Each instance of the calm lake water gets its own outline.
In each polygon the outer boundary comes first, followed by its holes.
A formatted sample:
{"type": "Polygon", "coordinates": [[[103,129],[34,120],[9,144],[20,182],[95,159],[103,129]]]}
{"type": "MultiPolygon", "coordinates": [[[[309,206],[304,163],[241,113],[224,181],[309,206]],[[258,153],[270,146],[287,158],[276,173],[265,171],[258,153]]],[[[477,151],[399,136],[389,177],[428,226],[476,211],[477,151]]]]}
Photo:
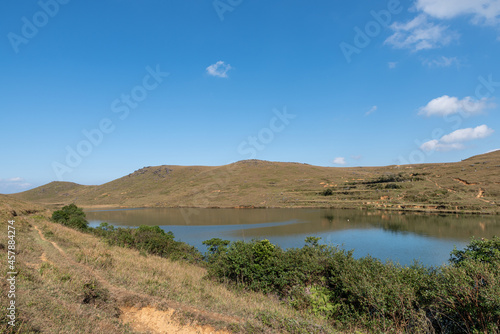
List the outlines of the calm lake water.
{"type": "Polygon", "coordinates": [[[472,236],[489,238],[500,234],[500,219],[496,216],[484,216],[440,215],[369,212],[357,210],[301,209],[184,209],[162,208],[142,208],[140,209],[115,209],[86,212],[91,227],[97,227],[102,222],[107,222],[115,226],[132,227],[143,225],[159,225],[166,231],[172,231],[176,239],[191,244],[204,253],[206,249],[202,241],[216,237],[233,241],[238,240],[267,239],[283,248],[302,247],[306,236],[317,236],[322,238],[321,243],[335,245],[347,250],[354,249],[354,257],[370,255],[384,261],[389,260],[405,265],[411,264],[416,259],[426,265],[435,266],[446,263],[454,246],[460,249],[466,246],[472,236]]]}

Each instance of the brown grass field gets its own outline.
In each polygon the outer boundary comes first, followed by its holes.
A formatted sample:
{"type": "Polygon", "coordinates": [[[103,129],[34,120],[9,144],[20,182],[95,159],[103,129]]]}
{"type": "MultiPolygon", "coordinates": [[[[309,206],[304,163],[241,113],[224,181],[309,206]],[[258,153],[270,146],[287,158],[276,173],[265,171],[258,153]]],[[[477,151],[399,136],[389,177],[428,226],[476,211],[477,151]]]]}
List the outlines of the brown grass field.
{"type": "Polygon", "coordinates": [[[65,182],[54,182],[13,196],[19,199],[51,206],[59,206],[71,203],[84,207],[167,207],[274,208],[309,207],[318,208],[350,208],[442,212],[465,213],[500,213],[500,150],[454,163],[425,164],[379,167],[360,167],[346,168],[320,167],[304,164],[247,160],[228,165],[215,167],[189,166],[168,166],[146,167],[121,178],[99,186],[88,186],[65,182]],[[331,196],[325,196],[321,193],[331,188],[331,196]]]}

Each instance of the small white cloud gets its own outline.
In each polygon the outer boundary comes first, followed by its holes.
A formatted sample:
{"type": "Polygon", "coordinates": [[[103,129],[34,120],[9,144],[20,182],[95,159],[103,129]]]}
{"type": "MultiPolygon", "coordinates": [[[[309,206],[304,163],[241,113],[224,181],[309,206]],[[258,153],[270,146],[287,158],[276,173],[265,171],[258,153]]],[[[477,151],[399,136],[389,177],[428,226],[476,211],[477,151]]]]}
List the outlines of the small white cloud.
{"type": "Polygon", "coordinates": [[[0,192],[5,193],[13,193],[23,191],[33,186],[32,185],[31,183],[25,182],[25,179],[24,179],[20,177],[11,177],[13,178],[1,179],[0,180],[0,192]]]}
{"type": "Polygon", "coordinates": [[[432,100],[425,106],[420,108],[419,115],[432,116],[446,116],[458,113],[472,114],[476,114],[480,113],[486,109],[494,106],[493,104],[489,104],[486,98],[480,100],[476,100],[470,97],[466,97],[460,101],[457,97],[452,97],[445,95],[438,98],[432,100]]]}
{"type": "Polygon", "coordinates": [[[462,143],[468,141],[485,138],[493,134],[494,130],[485,125],[482,125],[475,128],[470,128],[460,129],[453,132],[444,136],[438,140],[436,139],[423,143],[420,147],[421,150],[426,151],[446,151],[464,149],[465,145],[462,143]]]}
{"type": "Polygon", "coordinates": [[[473,24],[479,24],[483,23],[493,25],[499,24],[500,12],[500,0],[416,0],[416,8],[431,16],[441,19],[451,19],[463,15],[471,15],[473,24]]]}
{"type": "Polygon", "coordinates": [[[344,157],[336,157],[333,161],[334,164],[343,165],[347,164],[346,163],[346,161],[344,157]]]}
{"type": "Polygon", "coordinates": [[[354,155],[350,157],[354,160],[359,160],[363,158],[362,155],[354,155]]]}
{"type": "Polygon", "coordinates": [[[367,116],[375,112],[378,108],[377,106],[372,106],[365,114],[365,116],[367,116]]]}
{"type": "Polygon", "coordinates": [[[482,125],[475,128],[460,129],[442,137],[440,141],[446,143],[452,143],[468,141],[476,139],[481,139],[489,136],[495,131],[485,125],[482,125]]]}
{"type": "Polygon", "coordinates": [[[232,69],[232,68],[230,64],[225,64],[225,62],[223,61],[219,61],[207,67],[206,70],[209,75],[222,78],[226,78],[228,77],[227,72],[232,69]]]}
{"type": "Polygon", "coordinates": [[[438,140],[430,140],[430,141],[423,143],[420,147],[421,150],[426,151],[439,151],[444,152],[442,151],[458,150],[463,149],[465,148],[463,144],[459,143],[453,143],[445,144],[438,140]]]}
{"type": "Polygon", "coordinates": [[[17,182],[24,181],[24,179],[20,177],[15,177],[7,179],[6,180],[6,181],[11,182],[17,182]]]}
{"type": "Polygon", "coordinates": [[[450,44],[453,40],[458,38],[458,33],[448,30],[448,26],[433,23],[428,21],[428,17],[424,14],[420,14],[412,20],[406,23],[395,22],[389,27],[395,32],[390,37],[386,39],[384,43],[400,49],[406,48],[416,51],[436,48],[450,44]]]}
{"type": "Polygon", "coordinates": [[[429,60],[428,59],[423,61],[423,64],[429,67],[448,67],[454,65],[458,67],[460,66],[460,62],[457,57],[448,57],[442,56],[440,57],[435,59],[429,60]]]}
{"type": "Polygon", "coordinates": [[[396,62],[388,62],[388,65],[389,69],[393,69],[396,68],[398,63],[396,62]]]}

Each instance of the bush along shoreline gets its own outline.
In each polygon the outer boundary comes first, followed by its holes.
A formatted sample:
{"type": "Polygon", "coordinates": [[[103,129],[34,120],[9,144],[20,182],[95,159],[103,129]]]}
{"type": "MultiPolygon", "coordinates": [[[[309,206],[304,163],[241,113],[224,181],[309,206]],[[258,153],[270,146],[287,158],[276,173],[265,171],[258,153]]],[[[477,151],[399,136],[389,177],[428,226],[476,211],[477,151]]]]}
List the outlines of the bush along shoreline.
{"type": "Polygon", "coordinates": [[[320,244],[320,238],[312,237],[305,238],[305,246],[301,248],[283,249],[266,240],[240,241],[231,242],[217,238],[204,241],[208,251],[203,256],[195,247],[174,240],[174,235],[158,227],[142,226],[136,229],[114,227],[105,223],[97,228],[89,228],[87,223],[82,224],[80,209],[71,205],[53,213],[53,220],[63,224],[104,238],[109,244],[137,249],[141,252],[157,255],[175,260],[187,261],[207,268],[208,277],[235,288],[252,290],[276,296],[283,302],[297,309],[328,320],[340,330],[362,330],[378,333],[500,333],[500,238],[496,237],[490,240],[473,238],[464,250],[452,250],[448,266],[427,267],[416,262],[410,266],[403,266],[390,262],[384,263],[370,256],[354,259],[352,251],[347,251],[331,246],[320,244]]]}

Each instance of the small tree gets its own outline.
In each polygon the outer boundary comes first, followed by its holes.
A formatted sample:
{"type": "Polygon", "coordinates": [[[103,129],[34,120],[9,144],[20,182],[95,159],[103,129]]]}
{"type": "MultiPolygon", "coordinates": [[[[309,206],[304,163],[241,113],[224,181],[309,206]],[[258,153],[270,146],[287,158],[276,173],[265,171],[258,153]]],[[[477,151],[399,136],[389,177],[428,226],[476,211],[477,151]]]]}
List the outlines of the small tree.
{"type": "Polygon", "coordinates": [[[213,239],[203,241],[202,244],[207,246],[208,247],[208,251],[213,255],[218,254],[226,250],[226,247],[230,244],[230,240],[223,240],[219,238],[211,238],[213,239]]]}
{"type": "Polygon", "coordinates": [[[79,229],[85,229],[88,227],[88,223],[85,218],[86,216],[82,209],[78,207],[74,204],[69,205],[65,206],[60,210],[54,211],[52,215],[52,220],[67,226],[79,229]]]}

